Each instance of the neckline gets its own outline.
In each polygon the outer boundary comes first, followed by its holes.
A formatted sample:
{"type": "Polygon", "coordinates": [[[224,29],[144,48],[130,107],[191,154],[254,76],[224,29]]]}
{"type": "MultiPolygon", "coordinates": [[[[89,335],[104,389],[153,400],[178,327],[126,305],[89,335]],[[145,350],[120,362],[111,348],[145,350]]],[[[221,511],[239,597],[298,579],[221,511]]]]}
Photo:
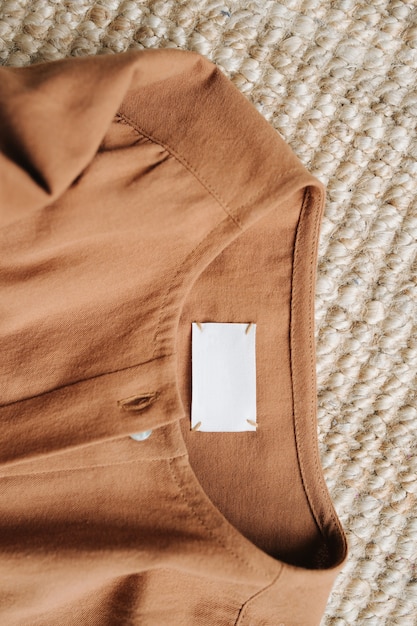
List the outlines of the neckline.
{"type": "MultiPolygon", "coordinates": [[[[219,533],[228,547],[247,561],[251,568],[275,577],[287,568],[313,576],[329,575],[333,581],[347,559],[347,539],[336,512],[327,487],[319,455],[317,430],[314,319],[314,293],[320,222],[324,208],[325,194],[323,185],[309,174],[309,179],[298,183],[304,185],[305,193],[296,232],[292,271],[290,349],[294,411],[294,427],[297,449],[297,457],[307,501],[318,528],[325,539],[329,550],[330,563],[320,569],[310,569],[289,564],[272,556],[243,535],[223,514],[208,496],[193,469],[188,458],[188,448],[177,419],[191,419],[185,411],[179,390],[179,376],[177,363],[173,364],[174,388],[177,421],[172,424],[180,448],[186,451],[182,479],[193,492],[212,529],[219,533]]],[[[177,354],[175,342],[178,332],[178,325],[187,295],[202,272],[231,242],[270,210],[279,210],[279,204],[275,203],[265,207],[254,205],[251,212],[234,216],[238,220],[227,217],[200,243],[187,263],[188,275],[185,281],[181,268],[182,282],[173,285],[173,293],[181,292],[180,301],[176,305],[173,355],[177,354]]],[[[298,188],[295,183],[290,189],[293,193],[298,188]]]]}

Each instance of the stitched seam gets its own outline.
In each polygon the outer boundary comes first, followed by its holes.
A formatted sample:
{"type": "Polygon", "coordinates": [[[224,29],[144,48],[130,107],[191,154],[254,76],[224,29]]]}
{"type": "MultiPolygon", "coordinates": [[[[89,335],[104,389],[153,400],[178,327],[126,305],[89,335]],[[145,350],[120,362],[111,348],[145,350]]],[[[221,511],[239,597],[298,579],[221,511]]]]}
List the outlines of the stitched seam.
{"type": "Polygon", "coordinates": [[[235,623],[234,626],[244,626],[244,619],[246,616],[248,608],[250,608],[250,603],[260,596],[266,591],[274,586],[281,576],[284,568],[282,567],[280,571],[273,581],[265,587],[251,596],[242,606],[240,610],[235,623]]]}
{"type": "MultiPolygon", "coordinates": [[[[177,457],[168,458],[168,465],[173,479],[176,484],[185,503],[193,515],[216,542],[236,559],[241,563],[247,566],[255,572],[264,575],[265,573],[258,569],[238,554],[235,553],[213,530],[209,528],[205,522],[200,516],[198,511],[194,505],[189,500],[183,489],[182,483],[177,476],[171,462],[177,457]]],[[[184,457],[189,455],[185,454],[184,457]]]]}
{"type": "Polygon", "coordinates": [[[164,148],[192,174],[214,198],[222,208],[236,223],[241,229],[242,227],[239,219],[232,215],[226,203],[211,186],[208,182],[204,180],[194,168],[187,160],[186,158],[179,154],[170,146],[156,139],[147,133],[133,120],[125,114],[118,112],[117,117],[124,120],[128,124],[138,133],[147,138],[154,143],[164,148]]]}
{"type": "MultiPolygon", "coordinates": [[[[321,525],[311,497],[309,489],[305,481],[304,472],[304,468],[302,459],[303,453],[300,446],[299,433],[299,421],[294,410],[294,430],[298,463],[300,470],[300,474],[303,487],[305,493],[311,510],[313,514],[316,524],[322,536],[324,536],[323,530],[321,525]]],[[[297,228],[296,242],[298,242],[298,236],[301,225],[301,221],[304,217],[304,212],[308,204],[310,197],[309,191],[307,189],[304,196],[303,205],[300,214],[299,222],[297,228]]],[[[310,371],[311,373],[313,368],[312,357],[312,345],[311,336],[312,328],[310,315],[309,328],[310,371]]],[[[311,251],[309,266],[310,266],[309,279],[309,298],[312,297],[312,253],[311,251]]],[[[296,256],[293,266],[293,278],[298,268],[300,256],[297,245],[296,256]]],[[[291,303],[292,301],[292,310],[295,305],[294,291],[292,287],[291,303]]],[[[292,375],[292,389],[293,397],[295,397],[294,380],[292,375]]],[[[317,474],[317,462],[316,455],[314,455],[314,465],[317,474]]],[[[295,355],[292,352],[292,361],[295,355]]],[[[317,216],[315,223],[317,225],[317,216]]],[[[298,299],[298,290],[297,297],[298,299]]]]}
{"type": "MultiPolygon", "coordinates": [[[[126,123],[131,125],[134,130],[156,144],[159,145],[169,152],[194,176],[213,197],[230,218],[234,220],[240,228],[244,228],[239,218],[235,213],[251,203],[269,187],[269,183],[259,189],[248,199],[236,209],[231,209],[227,203],[213,187],[204,178],[184,156],[180,154],[173,148],[169,145],[157,139],[148,133],[133,120],[124,113],[119,112],[115,115],[120,119],[123,119],[126,123]]],[[[300,166],[298,165],[283,171],[275,180],[279,180],[292,172],[300,170],[300,166]]]]}
{"type": "Polygon", "coordinates": [[[96,468],[102,468],[125,465],[136,463],[159,461],[172,460],[182,456],[186,456],[186,453],[170,457],[149,457],[105,464],[99,464],[79,466],[46,470],[36,470],[25,473],[10,474],[2,475],[0,469],[0,480],[11,477],[22,476],[34,476],[43,474],[60,473],[64,473],[82,470],[86,470],[96,468]]]}
{"type": "MultiPolygon", "coordinates": [[[[308,502],[318,528],[323,538],[327,539],[314,503],[310,490],[305,482],[303,460],[304,454],[304,446],[300,448],[299,429],[299,420],[294,412],[294,425],[298,463],[300,468],[301,479],[308,502]]],[[[315,476],[319,483],[322,497],[327,504],[333,522],[339,528],[333,512],[333,506],[329,504],[329,500],[323,484],[322,471],[318,456],[316,443],[312,447],[315,476]]],[[[313,331],[313,320],[311,315],[309,315],[309,341],[310,363],[310,374],[312,381],[314,377],[314,370],[313,331]]],[[[309,268],[309,303],[313,297],[313,268],[314,246],[312,246],[310,254],[309,268]]],[[[313,228],[313,232],[317,234],[317,228],[319,216],[319,212],[316,208],[319,206],[320,198],[317,201],[312,203],[311,210],[315,212],[315,216],[313,228]]],[[[310,426],[313,433],[317,432],[314,417],[314,406],[315,400],[312,396],[310,407],[310,426]]],[[[307,188],[305,196],[301,215],[303,219],[303,212],[307,206],[310,199],[310,193],[307,188]]],[[[294,262],[293,276],[295,274],[300,262],[300,255],[297,248],[297,256],[294,262]]],[[[292,304],[295,300],[292,295],[292,304]]],[[[297,228],[297,233],[300,226],[300,223],[297,228]]],[[[293,395],[295,395],[293,384],[293,395]]]]}
{"type": "MultiPolygon", "coordinates": [[[[328,495],[322,471],[323,471],[319,457],[316,443],[317,433],[317,428],[314,417],[314,408],[316,400],[312,397],[312,409],[310,415],[310,421],[312,426],[312,430],[315,434],[315,441],[313,446],[313,452],[316,477],[318,480],[323,500],[327,505],[332,520],[336,527],[340,528],[335,516],[333,505],[328,495]]],[[[315,358],[313,348],[313,340],[314,332],[312,316],[310,314],[309,331],[310,352],[311,358],[311,375],[315,377],[315,358]]],[[[312,210],[315,210],[316,217],[315,218],[313,232],[318,236],[317,230],[319,218],[319,206],[322,192],[320,190],[320,196],[313,205],[312,210]]],[[[310,290],[309,299],[310,303],[314,296],[312,275],[313,269],[314,245],[312,248],[310,262],[310,290]]],[[[325,535],[320,524],[320,530],[323,536],[325,535]]]]}
{"type": "Polygon", "coordinates": [[[110,375],[130,369],[132,369],[159,359],[166,358],[174,355],[171,354],[167,355],[160,355],[160,356],[151,358],[145,361],[114,370],[108,371],[89,377],[68,383],[47,391],[37,394],[21,399],[13,401],[9,403],[0,405],[0,409],[24,402],[29,401],[35,398],[46,396],[50,394],[55,393],[56,391],[70,387],[74,385],[85,383],[99,378],[105,376],[110,375]]]}

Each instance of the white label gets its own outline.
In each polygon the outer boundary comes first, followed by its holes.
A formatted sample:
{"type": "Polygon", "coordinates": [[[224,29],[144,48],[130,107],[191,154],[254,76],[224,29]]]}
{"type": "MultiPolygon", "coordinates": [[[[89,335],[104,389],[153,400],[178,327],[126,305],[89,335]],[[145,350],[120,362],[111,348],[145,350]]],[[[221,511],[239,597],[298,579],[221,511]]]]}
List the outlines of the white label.
{"type": "Polygon", "coordinates": [[[192,322],[192,385],[191,408],[191,429],[206,432],[223,432],[256,431],[256,352],[255,347],[256,323],[218,323],[208,322],[204,323],[192,322]]]}

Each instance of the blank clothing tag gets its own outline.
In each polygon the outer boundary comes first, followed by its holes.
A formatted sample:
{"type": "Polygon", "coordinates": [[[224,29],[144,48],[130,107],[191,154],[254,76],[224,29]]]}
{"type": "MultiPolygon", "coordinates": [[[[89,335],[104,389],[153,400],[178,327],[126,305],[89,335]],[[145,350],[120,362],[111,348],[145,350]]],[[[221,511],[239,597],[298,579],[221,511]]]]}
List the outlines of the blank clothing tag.
{"type": "Polygon", "coordinates": [[[192,322],[192,387],[191,410],[191,429],[208,432],[256,431],[256,352],[255,347],[256,323],[206,323],[192,322]]]}

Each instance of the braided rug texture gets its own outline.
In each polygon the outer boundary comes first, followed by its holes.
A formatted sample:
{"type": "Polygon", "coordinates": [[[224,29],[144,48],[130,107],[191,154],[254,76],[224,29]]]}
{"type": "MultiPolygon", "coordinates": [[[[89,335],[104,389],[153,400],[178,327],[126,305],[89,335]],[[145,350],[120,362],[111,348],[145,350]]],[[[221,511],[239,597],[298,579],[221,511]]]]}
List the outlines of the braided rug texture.
{"type": "Polygon", "coordinates": [[[120,52],[130,49],[169,47],[194,50],[215,62],[291,146],[305,166],[327,185],[327,201],[321,230],[315,306],[316,326],[319,446],[326,482],[349,539],[351,557],[336,581],[322,625],[414,626],[417,622],[417,453],[417,242],[417,0],[287,0],[279,1],[157,0],[0,0],[0,64],[18,66],[66,57],[120,52]]]}

